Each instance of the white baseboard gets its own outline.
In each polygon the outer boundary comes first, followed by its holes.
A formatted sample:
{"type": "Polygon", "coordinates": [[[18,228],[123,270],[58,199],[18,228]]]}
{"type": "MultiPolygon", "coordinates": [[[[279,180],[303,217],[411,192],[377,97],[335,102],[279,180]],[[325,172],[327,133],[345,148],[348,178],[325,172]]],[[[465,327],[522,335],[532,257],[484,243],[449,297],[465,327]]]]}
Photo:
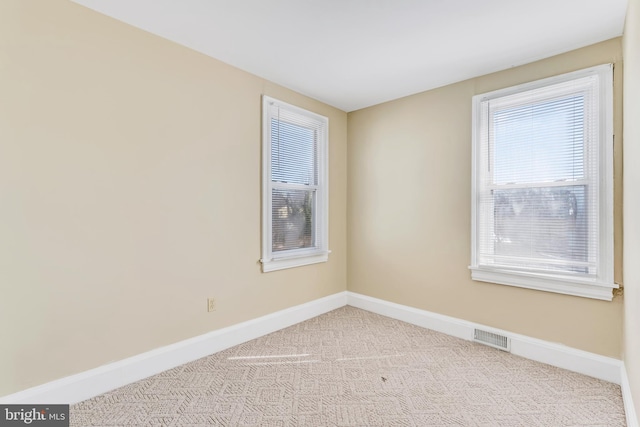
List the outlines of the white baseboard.
{"type": "Polygon", "coordinates": [[[346,305],[347,301],[347,292],[345,291],[273,313],[268,315],[221,329],[125,359],[0,398],[0,403],[7,404],[18,403],[41,404],[71,404],[79,402],[161,372],[279,330],[346,305]]]}
{"type": "MultiPolygon", "coordinates": [[[[20,403],[39,404],[72,404],[98,395],[183,364],[262,336],[344,306],[349,305],[467,340],[473,339],[473,330],[478,327],[489,331],[508,336],[511,340],[511,352],[517,355],[615,383],[621,384],[627,415],[635,417],[626,372],[621,361],[553,343],[418,309],[351,292],[345,291],[212,332],[51,382],[0,398],[2,404],[20,403]]],[[[637,422],[628,421],[629,427],[638,427],[637,422]]]]}
{"type": "Polygon", "coordinates": [[[623,364],[621,368],[621,388],[625,411],[627,427],[640,427],[632,396],[629,382],[625,365],[623,364]]]}
{"type": "Polygon", "coordinates": [[[622,364],[620,360],[529,337],[455,318],[386,301],[348,291],[347,304],[359,308],[467,340],[473,340],[474,329],[478,328],[509,337],[511,341],[511,353],[522,357],[583,374],[617,384],[621,384],[621,368],[622,364]]]}

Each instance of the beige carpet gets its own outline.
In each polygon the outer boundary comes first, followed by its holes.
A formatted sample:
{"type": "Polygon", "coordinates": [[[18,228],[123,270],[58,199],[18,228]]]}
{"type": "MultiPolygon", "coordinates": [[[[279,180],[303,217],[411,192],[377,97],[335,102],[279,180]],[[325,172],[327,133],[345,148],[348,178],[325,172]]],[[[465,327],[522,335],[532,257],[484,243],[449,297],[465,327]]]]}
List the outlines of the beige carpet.
{"type": "Polygon", "coordinates": [[[481,345],[455,338],[351,307],[344,307],[329,313],[77,404],[71,407],[71,426],[78,426],[297,426],[625,426],[625,421],[620,386],[528,360],[481,345]]]}

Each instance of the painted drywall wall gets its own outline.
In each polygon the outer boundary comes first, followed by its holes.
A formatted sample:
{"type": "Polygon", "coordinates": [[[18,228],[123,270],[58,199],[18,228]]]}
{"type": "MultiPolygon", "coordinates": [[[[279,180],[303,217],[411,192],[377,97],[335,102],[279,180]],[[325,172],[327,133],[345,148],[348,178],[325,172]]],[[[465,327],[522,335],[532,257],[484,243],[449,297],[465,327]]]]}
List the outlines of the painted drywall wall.
{"type": "Polygon", "coordinates": [[[348,286],[351,291],[439,313],[617,358],[621,358],[622,297],[609,302],[471,281],[468,267],[470,259],[471,101],[473,95],[604,63],[615,62],[615,169],[616,279],[620,281],[622,272],[621,241],[621,101],[621,39],[618,38],[541,61],[422,93],[350,113],[348,119],[348,217],[349,225],[348,286]]]}
{"type": "Polygon", "coordinates": [[[624,308],[624,359],[637,414],[640,418],[640,262],[640,191],[640,76],[640,0],[629,0],[623,40],[624,70],[624,217],[624,255],[625,259],[624,282],[625,287],[624,308]]]}
{"type": "Polygon", "coordinates": [[[0,291],[0,396],[95,367],[346,289],[346,142],[347,114],[190,50],[65,0],[4,0],[0,2],[0,291]],[[264,274],[260,270],[261,180],[261,98],[262,93],[330,117],[330,262],[264,274]],[[216,297],[218,311],[207,313],[207,297],[216,297]]]}

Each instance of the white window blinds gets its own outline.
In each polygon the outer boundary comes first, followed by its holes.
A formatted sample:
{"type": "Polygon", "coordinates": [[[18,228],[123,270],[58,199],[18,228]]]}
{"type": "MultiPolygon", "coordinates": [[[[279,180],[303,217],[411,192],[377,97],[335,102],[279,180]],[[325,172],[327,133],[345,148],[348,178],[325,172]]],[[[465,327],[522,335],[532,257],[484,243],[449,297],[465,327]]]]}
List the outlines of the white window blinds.
{"type": "Polygon", "coordinates": [[[580,281],[612,287],[612,270],[607,252],[611,250],[612,231],[606,206],[612,206],[610,189],[612,172],[610,148],[607,144],[609,128],[606,119],[612,109],[602,85],[611,85],[609,65],[596,72],[592,69],[579,75],[566,76],[522,89],[484,95],[474,98],[476,114],[474,194],[474,245],[472,268],[510,272],[538,277],[553,276],[563,281],[580,281]]]}
{"type": "Polygon", "coordinates": [[[327,227],[326,208],[327,204],[326,171],[327,118],[264,96],[263,145],[263,165],[266,170],[263,201],[268,212],[263,212],[265,227],[269,230],[264,237],[263,253],[263,264],[283,258],[301,258],[320,254],[326,256],[326,231],[327,227]]]}

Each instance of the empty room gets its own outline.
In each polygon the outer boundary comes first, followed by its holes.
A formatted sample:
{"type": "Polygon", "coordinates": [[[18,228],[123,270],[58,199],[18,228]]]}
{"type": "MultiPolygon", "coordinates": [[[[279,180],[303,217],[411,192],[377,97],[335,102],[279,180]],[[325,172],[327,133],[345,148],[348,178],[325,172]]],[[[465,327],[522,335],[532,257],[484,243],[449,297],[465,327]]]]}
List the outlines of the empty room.
{"type": "Polygon", "coordinates": [[[325,426],[639,426],[640,405],[640,0],[477,0],[244,0],[0,0],[0,425],[325,426]]]}

